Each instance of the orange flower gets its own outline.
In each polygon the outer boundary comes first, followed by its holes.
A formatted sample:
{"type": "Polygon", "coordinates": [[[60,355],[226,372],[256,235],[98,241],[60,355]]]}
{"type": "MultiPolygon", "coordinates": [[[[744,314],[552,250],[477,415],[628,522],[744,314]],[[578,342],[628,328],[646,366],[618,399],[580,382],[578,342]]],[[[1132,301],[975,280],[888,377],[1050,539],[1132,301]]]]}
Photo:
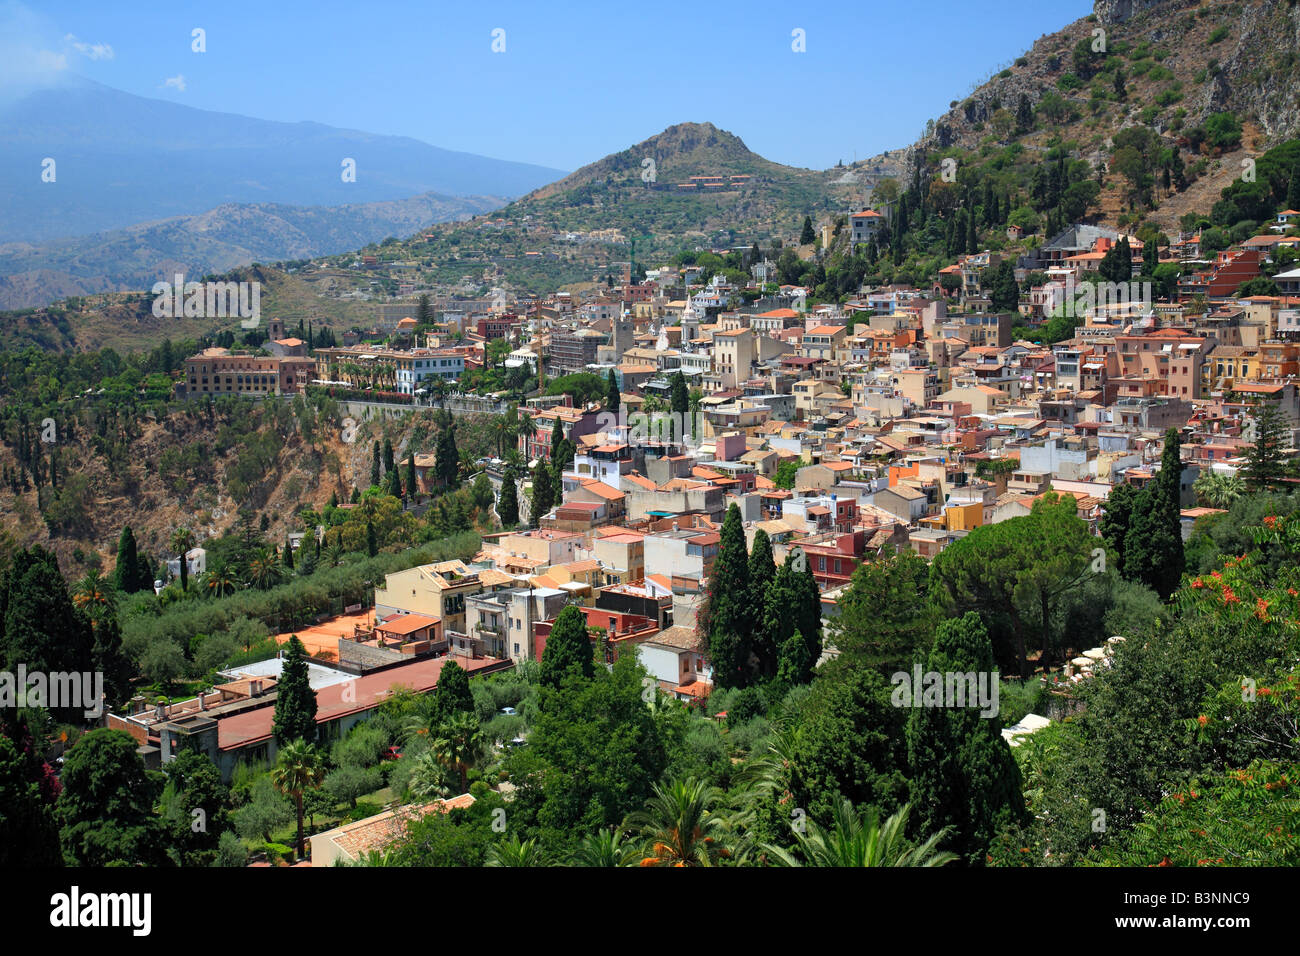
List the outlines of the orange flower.
{"type": "Polygon", "coordinates": [[[1191,587],[1194,589],[1201,589],[1205,587],[1204,583],[1199,577],[1192,582],[1191,587]]]}
{"type": "Polygon", "coordinates": [[[1277,516],[1265,516],[1263,520],[1264,525],[1271,528],[1274,527],[1277,521],[1277,516]]]}
{"type": "Polygon", "coordinates": [[[1225,603],[1239,603],[1239,599],[1231,589],[1225,586],[1224,591],[1224,599],[1225,603]]]}
{"type": "Polygon", "coordinates": [[[1217,579],[1221,579],[1222,575],[1216,570],[1212,570],[1210,573],[1213,578],[1217,579]]]}
{"type": "Polygon", "coordinates": [[[1197,721],[1200,726],[1206,726],[1209,718],[1205,715],[1200,715],[1202,716],[1198,716],[1197,721]]]}

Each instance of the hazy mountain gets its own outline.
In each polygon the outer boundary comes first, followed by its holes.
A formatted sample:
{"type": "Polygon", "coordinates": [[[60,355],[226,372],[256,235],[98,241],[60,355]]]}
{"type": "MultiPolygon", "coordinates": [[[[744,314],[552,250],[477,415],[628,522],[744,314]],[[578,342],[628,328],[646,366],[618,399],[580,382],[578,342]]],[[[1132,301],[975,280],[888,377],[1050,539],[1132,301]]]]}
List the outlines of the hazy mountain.
{"type": "Polygon", "coordinates": [[[402,199],[431,191],[447,196],[517,196],[562,176],[562,171],[442,149],[411,138],[378,135],[308,122],[274,122],[144,98],[78,78],[63,86],[36,91],[0,109],[0,241],[40,242],[178,216],[192,216],[228,203],[272,203],[313,206],[402,199]],[[356,182],[342,181],[343,159],[356,160],[356,182]],[[42,164],[45,159],[54,159],[54,182],[42,181],[42,164]]]}
{"type": "Polygon", "coordinates": [[[406,199],[329,207],[274,204],[225,204],[197,215],[172,218],[84,236],[56,239],[37,244],[17,243],[0,244],[0,310],[44,305],[63,298],[101,292],[149,289],[155,282],[181,272],[195,278],[255,262],[271,263],[340,253],[394,236],[405,236],[430,224],[463,218],[500,207],[506,200],[491,196],[450,197],[430,193],[406,199]]]}

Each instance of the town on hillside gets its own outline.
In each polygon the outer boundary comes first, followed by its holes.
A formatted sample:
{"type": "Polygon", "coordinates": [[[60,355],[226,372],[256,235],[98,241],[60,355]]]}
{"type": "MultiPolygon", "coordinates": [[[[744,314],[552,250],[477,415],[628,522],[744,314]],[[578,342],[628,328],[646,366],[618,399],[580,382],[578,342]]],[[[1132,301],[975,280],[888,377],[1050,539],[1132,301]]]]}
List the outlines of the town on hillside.
{"type": "MultiPolygon", "coordinates": [[[[694,158],[686,170],[623,151],[502,207],[354,250],[188,278],[175,269],[152,290],[66,298],[42,311],[1,314],[0,447],[0,866],[109,868],[698,867],[1198,868],[1300,866],[1295,798],[1300,711],[1300,139],[1212,105],[1173,128],[1128,102],[1166,59],[1118,37],[1167,14],[1215,55],[1226,55],[1216,4],[1101,1],[1060,40],[1076,79],[1053,88],[1103,103],[1107,157],[1053,129],[1051,91],[993,105],[987,122],[1016,145],[963,142],[983,129],[981,92],[910,149],[822,172],[784,173],[711,124],[679,124],[655,139],[694,158]],[[1112,29],[1115,47],[1087,50],[1095,22],[1112,29]],[[655,237],[647,209],[671,210],[672,231],[655,237]],[[115,328],[149,341],[118,349],[115,328]],[[55,346],[91,334],[96,347],[55,346]]],[[[1171,917],[1135,883],[1094,915],[1171,917]]],[[[1236,883],[1193,919],[1250,926],[1236,883]]],[[[72,892],[60,924],[108,903],[72,892]]],[[[1042,50],[995,75],[1028,84],[1042,50]]]]}

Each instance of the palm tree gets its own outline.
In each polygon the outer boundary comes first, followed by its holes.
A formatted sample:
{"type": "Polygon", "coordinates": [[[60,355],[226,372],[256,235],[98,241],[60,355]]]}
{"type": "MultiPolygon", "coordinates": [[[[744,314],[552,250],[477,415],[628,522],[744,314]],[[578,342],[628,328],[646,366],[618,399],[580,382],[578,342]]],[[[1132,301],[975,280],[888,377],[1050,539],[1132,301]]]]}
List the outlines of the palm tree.
{"type": "Polygon", "coordinates": [[[693,777],[675,779],[665,786],[657,784],[644,810],[629,815],[625,825],[635,830],[646,843],[648,855],[641,860],[641,866],[709,866],[731,854],[724,842],[730,828],[725,816],[714,809],[723,796],[721,790],[693,777]]]}
{"type": "Polygon", "coordinates": [[[180,526],[173,530],[170,540],[171,548],[180,555],[180,576],[183,584],[188,584],[188,575],[187,556],[189,551],[194,548],[197,542],[195,534],[188,527],[180,526]]]}
{"type": "Polygon", "coordinates": [[[204,577],[204,586],[209,595],[220,598],[233,593],[239,588],[238,581],[228,565],[223,563],[208,571],[204,577]]]}
{"type": "Polygon", "coordinates": [[[524,414],[520,416],[517,428],[517,434],[525,440],[524,456],[528,457],[528,443],[534,439],[537,433],[537,426],[532,416],[528,414],[524,414]]]}
{"type": "Polygon", "coordinates": [[[117,604],[118,595],[108,580],[103,577],[100,569],[91,569],[74,585],[71,596],[75,605],[84,611],[95,626],[115,612],[117,604]]]}
{"type": "Polygon", "coordinates": [[[300,859],[304,852],[303,798],[305,792],[319,787],[325,776],[323,760],[315,747],[301,740],[291,742],[280,750],[276,765],[272,770],[272,782],[279,791],[292,797],[295,803],[297,820],[297,851],[300,859]]]}
{"type": "Polygon", "coordinates": [[[640,854],[639,849],[624,838],[623,832],[616,828],[601,830],[594,834],[587,834],[574,852],[571,865],[579,867],[625,867],[632,866],[640,854]]]}
{"type": "Polygon", "coordinates": [[[918,846],[910,845],[904,836],[911,805],[905,805],[881,825],[877,809],[873,807],[864,812],[856,811],[848,799],[841,797],[835,808],[833,829],[825,829],[811,820],[806,823],[806,831],[796,833],[798,855],[782,847],[767,844],[763,847],[782,866],[852,867],[939,867],[958,859],[955,853],[937,850],[937,845],[949,834],[947,829],[931,836],[918,846]]]}
{"type": "Polygon", "coordinates": [[[520,841],[518,835],[512,835],[510,839],[494,845],[488,849],[486,866],[495,867],[541,867],[550,865],[549,859],[535,839],[520,841]]]}
{"type": "Polygon", "coordinates": [[[408,785],[413,795],[422,798],[438,798],[443,799],[453,796],[450,784],[450,771],[440,762],[432,751],[426,751],[415,758],[408,785]]]}
{"type": "Polygon", "coordinates": [[[460,794],[468,791],[467,773],[469,769],[475,764],[483,752],[485,740],[476,715],[462,712],[457,714],[437,727],[431,735],[431,750],[438,762],[459,774],[460,794]]]}
{"type": "Polygon", "coordinates": [[[505,443],[513,434],[510,420],[508,416],[499,416],[492,421],[491,430],[496,442],[496,457],[501,458],[504,452],[505,443]]]}
{"type": "Polygon", "coordinates": [[[1227,510],[1245,491],[1245,485],[1240,477],[1219,472],[1205,471],[1197,478],[1193,485],[1193,490],[1201,506],[1227,510]]]}
{"type": "Polygon", "coordinates": [[[249,585],[260,590],[266,590],[272,587],[280,581],[285,569],[272,552],[265,548],[261,548],[249,559],[248,566],[249,585]]]}

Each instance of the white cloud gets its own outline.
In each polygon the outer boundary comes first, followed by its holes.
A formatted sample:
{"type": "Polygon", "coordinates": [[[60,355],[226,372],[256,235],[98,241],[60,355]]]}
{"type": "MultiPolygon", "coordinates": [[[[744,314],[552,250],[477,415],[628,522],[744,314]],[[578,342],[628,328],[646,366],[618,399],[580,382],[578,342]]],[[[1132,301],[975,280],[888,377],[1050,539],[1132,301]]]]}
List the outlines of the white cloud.
{"type": "Polygon", "coordinates": [[[174,77],[166,78],[163,83],[163,87],[175,89],[179,92],[184,92],[186,89],[186,82],[183,74],[179,74],[174,77]]]}
{"type": "Polygon", "coordinates": [[[64,38],[65,42],[71,45],[76,52],[92,60],[110,60],[114,58],[114,52],[110,44],[102,43],[92,44],[78,40],[73,34],[69,33],[64,38]]]}

